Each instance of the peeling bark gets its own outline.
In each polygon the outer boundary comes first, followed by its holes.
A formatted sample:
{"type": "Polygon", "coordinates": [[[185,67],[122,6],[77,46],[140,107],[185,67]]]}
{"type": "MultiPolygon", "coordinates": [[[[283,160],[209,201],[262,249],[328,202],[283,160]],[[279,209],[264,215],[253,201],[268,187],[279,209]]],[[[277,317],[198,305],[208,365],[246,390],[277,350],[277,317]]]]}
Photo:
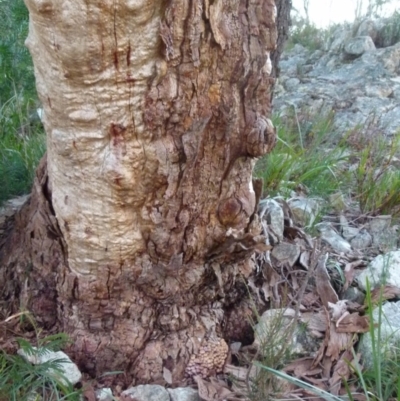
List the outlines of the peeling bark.
{"type": "Polygon", "coordinates": [[[181,0],[159,1],[25,0],[30,12],[30,29],[27,44],[34,60],[37,89],[43,104],[48,153],[38,172],[30,201],[14,218],[0,246],[0,279],[7,283],[1,298],[9,303],[21,302],[34,312],[40,323],[49,326],[57,324],[74,339],[70,354],[85,370],[97,375],[106,371],[123,369],[138,382],[163,382],[163,369],[169,369],[175,382],[182,379],[189,361],[196,361],[200,349],[216,349],[205,345],[209,341],[226,351],[223,338],[227,309],[231,310],[241,294],[236,283],[252,273],[254,265],[250,257],[263,242],[256,214],[260,184],[253,185],[252,170],[256,159],[271,150],[275,141],[275,132],[269,117],[272,84],[270,54],[276,47],[277,36],[274,0],[181,0]],[[25,248],[22,256],[16,251],[25,248]]]}

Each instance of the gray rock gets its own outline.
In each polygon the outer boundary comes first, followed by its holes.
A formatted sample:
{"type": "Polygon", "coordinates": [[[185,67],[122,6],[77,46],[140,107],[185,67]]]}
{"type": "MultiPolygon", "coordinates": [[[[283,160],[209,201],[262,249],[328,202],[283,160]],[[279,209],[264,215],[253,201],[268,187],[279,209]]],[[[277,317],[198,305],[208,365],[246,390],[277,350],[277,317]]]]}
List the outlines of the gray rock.
{"type": "Polygon", "coordinates": [[[302,198],[291,198],[288,202],[294,217],[297,223],[306,226],[311,226],[314,222],[317,215],[320,209],[318,201],[316,199],[302,198]]]}
{"type": "Polygon", "coordinates": [[[282,241],[283,237],[284,227],[284,213],[281,206],[276,200],[272,199],[267,199],[260,202],[261,217],[265,216],[265,218],[269,227],[269,234],[271,238],[271,243],[273,244],[282,241]]]}
{"type": "Polygon", "coordinates": [[[355,302],[361,305],[364,303],[365,298],[365,294],[360,290],[356,287],[349,287],[342,293],[340,298],[343,300],[347,300],[353,302],[355,302]]]}
{"type": "Polygon", "coordinates": [[[49,375],[53,376],[57,380],[58,380],[66,385],[68,384],[74,385],[81,380],[82,375],[78,368],[64,352],[60,351],[55,352],[48,350],[39,350],[35,347],[31,348],[36,351],[32,354],[27,354],[24,349],[20,349],[16,352],[28,362],[34,365],[42,364],[46,362],[57,361],[57,366],[61,371],[61,375],[59,371],[49,368],[49,375]]]}
{"type": "Polygon", "coordinates": [[[297,78],[288,78],[284,83],[284,87],[288,92],[292,92],[298,90],[300,82],[301,81],[297,78]]]}
{"type": "Polygon", "coordinates": [[[354,237],[350,240],[350,243],[353,249],[357,249],[362,250],[367,248],[371,246],[372,242],[372,237],[368,231],[364,228],[354,237]]]}
{"type": "MultiPolygon", "coordinates": [[[[340,136],[352,129],[356,129],[362,134],[368,134],[372,130],[382,132],[389,137],[397,134],[400,126],[400,42],[387,47],[374,49],[372,40],[370,36],[365,35],[364,39],[352,38],[352,27],[343,26],[334,33],[332,38],[326,47],[327,51],[312,52],[300,46],[283,54],[280,65],[281,73],[279,82],[287,90],[276,91],[273,101],[274,110],[283,117],[292,116],[294,107],[298,115],[304,114],[309,115],[311,111],[320,115],[325,115],[334,112],[332,130],[340,136]],[[345,57],[344,48],[345,42],[350,53],[356,53],[359,57],[346,55],[351,59],[345,57]],[[353,47],[361,40],[361,50],[354,51],[353,47]]],[[[359,30],[367,29],[368,21],[363,28],[360,24],[359,30]]],[[[381,29],[381,25],[377,24],[377,29],[381,29]]]]}
{"type": "Polygon", "coordinates": [[[171,397],[171,401],[201,401],[201,400],[198,393],[199,392],[194,389],[187,387],[183,388],[168,389],[168,391],[171,397]]]}
{"type": "Polygon", "coordinates": [[[273,352],[279,352],[285,348],[291,356],[301,357],[302,356],[313,354],[317,351],[321,341],[310,335],[306,325],[304,326],[293,322],[295,315],[295,311],[290,308],[286,309],[270,309],[263,313],[259,321],[255,326],[255,336],[254,345],[258,347],[268,347],[273,349],[273,352]],[[292,328],[292,324],[296,324],[292,336],[288,338],[288,334],[292,328]]]}
{"type": "Polygon", "coordinates": [[[400,288],[400,250],[389,252],[383,255],[379,255],[372,260],[365,270],[360,273],[357,278],[359,288],[365,291],[367,279],[368,279],[371,289],[373,289],[382,285],[392,285],[400,288]]]}
{"type": "Polygon", "coordinates": [[[376,23],[376,21],[369,19],[364,19],[360,24],[357,30],[356,36],[370,36],[374,43],[375,43],[378,36],[378,27],[376,23]]]}
{"type": "Polygon", "coordinates": [[[169,393],[163,386],[157,385],[138,385],[140,386],[132,387],[122,392],[122,396],[129,397],[134,401],[170,401],[170,397],[169,393]]]}
{"type": "Polygon", "coordinates": [[[370,36],[357,36],[359,37],[352,38],[347,41],[344,46],[344,51],[347,56],[356,57],[360,56],[366,52],[375,50],[376,48],[374,43],[370,36]]]}
{"type": "Polygon", "coordinates": [[[341,27],[333,33],[330,45],[327,46],[327,50],[331,53],[335,54],[341,52],[344,46],[345,42],[351,38],[352,34],[350,30],[345,28],[346,27],[341,27]]]}
{"type": "Polygon", "coordinates": [[[284,242],[274,245],[274,247],[271,253],[272,256],[282,263],[287,263],[291,268],[295,264],[298,259],[300,255],[300,247],[297,245],[284,242]]]}
{"type": "MultiPolygon", "coordinates": [[[[398,360],[400,356],[400,301],[396,302],[387,302],[382,305],[380,313],[379,308],[375,308],[373,312],[373,319],[375,324],[378,324],[379,320],[379,316],[381,313],[380,337],[379,344],[378,341],[378,326],[374,330],[374,334],[376,347],[378,347],[381,355],[382,361],[389,360],[398,360]]],[[[373,368],[374,354],[372,344],[371,333],[364,333],[361,338],[358,350],[360,351],[363,358],[363,363],[366,368],[373,368]]]]}
{"type": "Polygon", "coordinates": [[[112,390],[109,388],[104,388],[100,389],[95,392],[97,400],[100,401],[114,401],[115,399],[113,396],[112,390]]]}
{"type": "Polygon", "coordinates": [[[392,219],[392,215],[380,215],[382,216],[371,217],[369,221],[369,230],[372,236],[372,240],[374,245],[384,245],[385,242],[392,239],[392,232],[390,229],[392,219]]]}
{"type": "Polygon", "coordinates": [[[321,235],[321,239],[330,245],[336,252],[341,253],[346,253],[352,251],[351,245],[345,240],[340,236],[330,223],[323,222],[316,225],[315,227],[320,231],[321,235]]]}

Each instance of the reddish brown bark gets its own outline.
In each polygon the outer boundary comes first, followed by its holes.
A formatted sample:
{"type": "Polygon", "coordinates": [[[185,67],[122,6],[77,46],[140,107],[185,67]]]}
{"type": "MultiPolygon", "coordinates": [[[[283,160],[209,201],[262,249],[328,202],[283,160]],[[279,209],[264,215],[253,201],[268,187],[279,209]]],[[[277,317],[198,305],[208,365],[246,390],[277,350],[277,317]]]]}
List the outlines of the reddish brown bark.
{"type": "MultiPolygon", "coordinates": [[[[0,247],[0,280],[6,284],[1,294],[4,309],[17,309],[20,303],[32,310],[41,325],[48,327],[58,324],[60,329],[70,334],[74,342],[69,352],[82,368],[94,375],[121,368],[138,382],[163,382],[163,370],[168,369],[174,382],[183,379],[188,363],[195,372],[200,348],[227,352],[223,339],[238,338],[232,322],[248,313],[248,305],[239,302],[246,292],[242,280],[253,273],[252,253],[263,244],[256,213],[261,184],[252,182],[252,172],[255,159],[270,151],[275,141],[274,129],[269,121],[272,80],[268,72],[268,53],[275,49],[277,34],[274,16],[274,0],[201,1],[172,0],[167,3],[160,25],[162,63],[149,82],[143,113],[147,136],[140,139],[147,145],[143,168],[136,171],[139,201],[126,203],[123,181],[116,177],[112,185],[115,196],[120,196],[120,207],[139,210],[141,218],[137,221],[146,246],[131,257],[109,265],[99,265],[98,277],[79,275],[68,266],[68,256],[71,246],[64,238],[69,226],[56,218],[52,205],[52,190],[49,186],[45,161],[40,166],[30,200],[8,223],[0,247]]],[[[135,133],[134,123],[126,127],[114,122],[110,126],[110,138],[113,149],[124,145],[124,137],[135,133]]],[[[210,368],[201,367],[204,375],[213,374],[218,365],[210,368]]]]}

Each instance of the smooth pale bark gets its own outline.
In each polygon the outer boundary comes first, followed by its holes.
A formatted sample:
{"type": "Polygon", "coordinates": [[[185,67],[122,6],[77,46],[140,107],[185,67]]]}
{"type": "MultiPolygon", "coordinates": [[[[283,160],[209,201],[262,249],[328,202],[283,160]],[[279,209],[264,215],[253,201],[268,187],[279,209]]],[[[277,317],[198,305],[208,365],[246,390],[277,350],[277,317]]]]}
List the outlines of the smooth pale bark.
{"type": "Polygon", "coordinates": [[[5,266],[0,277],[9,283],[29,271],[24,285],[7,285],[1,296],[24,305],[33,310],[40,323],[50,327],[57,322],[74,340],[69,354],[93,375],[122,368],[138,382],[162,381],[167,369],[174,382],[198,370],[206,376],[221,368],[219,360],[227,354],[225,339],[234,337],[229,331],[238,320],[233,307],[243,295],[237,284],[253,272],[253,263],[250,257],[263,243],[256,213],[260,184],[253,186],[252,173],[255,160],[269,151],[275,142],[275,131],[269,119],[272,80],[269,53],[276,48],[275,0],[153,0],[25,0],[30,12],[30,29],[27,44],[33,58],[38,92],[44,108],[44,123],[47,134],[47,160],[41,164],[29,204],[16,216],[7,238],[0,243],[0,261],[5,266]],[[209,350],[206,363],[198,356],[200,350],[209,350]],[[23,256],[16,251],[22,245],[25,251],[23,256]]]}

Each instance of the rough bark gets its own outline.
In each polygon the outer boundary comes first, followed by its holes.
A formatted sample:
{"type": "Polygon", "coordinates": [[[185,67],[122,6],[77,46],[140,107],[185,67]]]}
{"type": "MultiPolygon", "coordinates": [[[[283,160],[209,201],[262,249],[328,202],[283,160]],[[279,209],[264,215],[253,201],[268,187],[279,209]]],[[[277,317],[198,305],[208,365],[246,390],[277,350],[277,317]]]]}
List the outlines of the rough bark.
{"type": "Polygon", "coordinates": [[[277,41],[275,50],[271,52],[271,57],[273,69],[271,74],[274,78],[278,78],[280,74],[279,65],[279,60],[283,51],[285,43],[289,36],[289,32],[291,24],[290,13],[292,6],[292,0],[282,0],[276,2],[277,10],[277,15],[276,22],[278,33],[277,41]]]}
{"type": "Polygon", "coordinates": [[[162,381],[166,369],[171,373],[173,382],[197,371],[206,376],[219,369],[227,350],[223,338],[228,314],[242,294],[236,283],[253,272],[252,253],[263,244],[256,213],[260,184],[253,185],[252,171],[255,160],[269,151],[275,142],[274,129],[269,119],[272,83],[269,53],[275,49],[277,36],[274,0],[181,0],[159,1],[25,0],[30,12],[30,30],[27,44],[34,60],[38,93],[43,104],[48,153],[38,172],[31,198],[22,210],[10,220],[0,243],[0,279],[6,283],[0,298],[9,305],[21,304],[32,310],[40,323],[48,327],[57,324],[75,340],[69,352],[82,368],[95,375],[122,368],[139,382],[162,381]],[[198,357],[200,350],[206,350],[206,361],[198,357]]]}

